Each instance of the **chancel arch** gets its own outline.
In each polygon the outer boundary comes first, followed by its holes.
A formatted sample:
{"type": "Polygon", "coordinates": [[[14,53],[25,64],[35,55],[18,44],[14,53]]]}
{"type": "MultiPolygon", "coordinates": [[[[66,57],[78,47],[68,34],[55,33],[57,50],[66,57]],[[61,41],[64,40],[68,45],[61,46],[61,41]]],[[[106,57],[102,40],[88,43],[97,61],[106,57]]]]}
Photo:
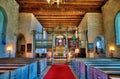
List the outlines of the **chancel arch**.
{"type": "Polygon", "coordinates": [[[6,32],[7,20],[7,16],[5,11],[1,6],[0,8],[0,43],[1,45],[5,45],[6,43],[6,32]]]}

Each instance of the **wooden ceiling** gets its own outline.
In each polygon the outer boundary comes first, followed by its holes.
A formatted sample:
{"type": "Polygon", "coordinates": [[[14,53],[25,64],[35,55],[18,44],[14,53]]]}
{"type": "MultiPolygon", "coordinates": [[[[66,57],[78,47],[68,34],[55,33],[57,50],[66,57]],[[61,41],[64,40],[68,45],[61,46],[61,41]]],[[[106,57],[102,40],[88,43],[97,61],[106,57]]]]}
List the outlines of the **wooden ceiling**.
{"type": "Polygon", "coordinates": [[[47,0],[15,0],[19,3],[20,7],[19,11],[22,12],[29,13],[33,13],[38,20],[42,25],[42,26],[46,28],[50,28],[58,26],[71,27],[78,27],[78,26],[80,23],[82,19],[87,12],[101,12],[101,6],[103,6],[107,0],[65,0],[58,6],[55,4],[51,5],[47,3],[47,0]]]}

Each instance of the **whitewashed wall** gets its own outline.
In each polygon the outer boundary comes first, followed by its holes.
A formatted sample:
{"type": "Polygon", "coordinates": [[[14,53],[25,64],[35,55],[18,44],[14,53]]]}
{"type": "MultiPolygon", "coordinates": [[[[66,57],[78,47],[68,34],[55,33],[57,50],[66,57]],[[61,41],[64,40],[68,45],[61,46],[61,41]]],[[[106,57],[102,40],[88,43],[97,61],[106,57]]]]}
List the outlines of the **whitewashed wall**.
{"type": "MultiPolygon", "coordinates": [[[[42,31],[42,25],[38,21],[32,13],[20,13],[20,21],[19,21],[19,33],[23,34],[25,36],[25,40],[26,40],[26,46],[28,43],[31,43],[32,44],[32,41],[33,41],[33,35],[32,35],[32,32],[33,30],[36,30],[36,31],[41,32],[42,31]]],[[[33,57],[34,54],[32,53],[32,51],[31,52],[27,52],[27,48],[26,48],[25,53],[26,53],[26,57],[33,57]]],[[[27,46],[26,47],[27,47],[27,46]]]]}
{"type": "Polygon", "coordinates": [[[19,10],[19,6],[16,2],[15,0],[0,0],[0,7],[4,9],[7,15],[7,21],[6,36],[6,45],[0,45],[0,58],[10,57],[9,56],[8,52],[7,54],[5,47],[6,49],[6,46],[10,44],[10,46],[11,44],[13,48],[13,52],[12,50],[11,54],[12,52],[11,57],[15,57],[16,49],[16,35],[18,31],[18,22],[19,10]]]}

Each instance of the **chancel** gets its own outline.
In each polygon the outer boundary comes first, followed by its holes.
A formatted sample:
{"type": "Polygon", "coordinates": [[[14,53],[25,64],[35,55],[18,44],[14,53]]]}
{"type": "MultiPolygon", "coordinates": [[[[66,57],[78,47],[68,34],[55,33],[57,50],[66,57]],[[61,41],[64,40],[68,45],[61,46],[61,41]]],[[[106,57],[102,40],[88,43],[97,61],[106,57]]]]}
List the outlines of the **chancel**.
{"type": "Polygon", "coordinates": [[[120,79],[120,0],[0,0],[0,79],[120,79]]]}

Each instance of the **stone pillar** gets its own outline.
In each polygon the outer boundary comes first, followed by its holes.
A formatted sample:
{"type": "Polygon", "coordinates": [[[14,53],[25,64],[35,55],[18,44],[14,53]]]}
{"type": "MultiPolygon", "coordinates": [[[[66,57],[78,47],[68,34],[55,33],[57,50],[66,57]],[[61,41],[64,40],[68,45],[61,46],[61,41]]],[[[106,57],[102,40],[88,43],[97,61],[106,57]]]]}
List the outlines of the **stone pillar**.
{"type": "Polygon", "coordinates": [[[68,32],[66,32],[66,39],[67,51],[68,49],[68,32]]]}
{"type": "Polygon", "coordinates": [[[33,53],[32,57],[34,58],[35,56],[35,47],[36,49],[35,44],[35,38],[36,30],[33,30],[32,33],[32,37],[33,35],[32,40],[32,55],[33,53]]]}
{"type": "Polygon", "coordinates": [[[54,64],[54,33],[52,33],[52,64],[54,64]]]}
{"type": "Polygon", "coordinates": [[[85,30],[86,42],[86,57],[89,57],[88,46],[88,30],[85,30]]]}
{"type": "Polygon", "coordinates": [[[69,62],[68,57],[68,51],[69,53],[68,48],[68,30],[66,33],[66,48],[67,58],[67,62],[69,62]]]}

